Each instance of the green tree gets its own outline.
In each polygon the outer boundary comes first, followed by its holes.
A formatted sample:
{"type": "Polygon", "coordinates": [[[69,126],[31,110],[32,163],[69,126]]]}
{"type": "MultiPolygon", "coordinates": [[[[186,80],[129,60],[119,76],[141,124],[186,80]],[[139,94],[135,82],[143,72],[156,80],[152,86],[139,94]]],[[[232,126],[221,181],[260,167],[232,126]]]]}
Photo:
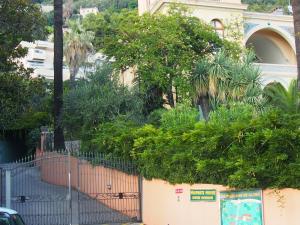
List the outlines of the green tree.
{"type": "Polygon", "coordinates": [[[64,52],[65,60],[68,66],[69,66],[70,74],[70,80],[72,85],[74,85],[75,79],[80,67],[86,60],[89,54],[93,51],[93,47],[92,42],[94,38],[94,34],[93,32],[84,30],[79,20],[75,20],[77,21],[70,21],[69,24],[69,31],[65,32],[64,37],[65,38],[64,43],[64,52]]]}
{"type": "Polygon", "coordinates": [[[105,54],[111,58],[115,59],[115,67],[123,71],[131,67],[137,68],[136,75],[136,82],[141,93],[145,93],[145,102],[149,102],[151,110],[161,107],[163,102],[163,96],[167,97],[167,103],[173,108],[176,101],[179,102],[186,98],[189,92],[189,79],[191,71],[197,61],[206,56],[211,54],[224,46],[228,48],[233,47],[230,43],[222,39],[213,31],[211,27],[194,17],[186,16],[186,12],[180,9],[173,8],[168,15],[159,14],[138,16],[137,11],[123,11],[119,13],[92,15],[85,20],[84,23],[86,28],[95,32],[96,36],[94,46],[98,49],[102,49],[105,54]],[[152,104],[156,104],[159,106],[151,108],[152,104]]]}
{"type": "Polygon", "coordinates": [[[288,3],[289,5],[289,0],[242,0],[243,3],[249,4],[248,10],[252,11],[263,12],[271,12],[275,9],[278,8],[282,8],[285,10],[284,13],[288,13],[287,9],[288,3]]]}
{"type": "Polygon", "coordinates": [[[26,49],[19,47],[20,41],[32,41],[37,39],[41,39],[45,38],[46,32],[45,30],[46,22],[39,9],[31,0],[1,0],[0,11],[0,72],[13,70],[17,69],[16,59],[25,56],[27,52],[26,49]]]}
{"type": "Polygon", "coordinates": [[[89,135],[94,133],[96,128],[101,124],[112,121],[119,117],[123,117],[128,120],[132,120],[138,122],[142,121],[144,117],[141,117],[141,102],[138,96],[131,90],[119,84],[117,74],[114,74],[113,69],[110,63],[104,63],[98,68],[96,72],[89,74],[87,78],[78,80],[75,87],[65,92],[64,101],[64,109],[65,113],[64,120],[64,125],[66,129],[68,137],[72,139],[77,138],[81,138],[85,140],[90,140],[89,135]]]}
{"type": "Polygon", "coordinates": [[[18,71],[16,72],[4,72],[0,73],[0,116],[0,130],[26,130],[35,128],[41,125],[46,125],[50,124],[51,118],[51,111],[49,99],[51,95],[48,93],[49,87],[43,78],[30,78],[29,73],[18,71]]]}
{"type": "Polygon", "coordinates": [[[191,85],[193,86],[193,92],[196,105],[201,106],[204,118],[208,119],[209,113],[211,110],[216,108],[222,104],[228,104],[232,102],[244,102],[259,106],[262,101],[262,92],[260,80],[260,72],[258,68],[252,65],[255,56],[251,52],[244,55],[242,59],[235,59],[229,56],[223,50],[211,58],[199,61],[194,71],[191,85]]]}
{"type": "Polygon", "coordinates": [[[299,113],[300,111],[300,95],[299,91],[297,87],[297,81],[293,80],[290,84],[287,90],[279,83],[274,83],[269,85],[265,88],[264,93],[272,106],[281,110],[287,113],[299,113]]]}

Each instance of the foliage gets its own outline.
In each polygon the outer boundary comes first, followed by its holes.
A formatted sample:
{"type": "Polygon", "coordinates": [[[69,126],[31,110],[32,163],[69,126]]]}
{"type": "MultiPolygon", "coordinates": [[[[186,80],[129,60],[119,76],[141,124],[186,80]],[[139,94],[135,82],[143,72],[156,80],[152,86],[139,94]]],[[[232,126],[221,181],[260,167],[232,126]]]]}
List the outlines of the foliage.
{"type": "Polygon", "coordinates": [[[67,131],[67,135],[72,139],[77,138],[89,139],[83,135],[88,136],[93,133],[96,128],[102,123],[111,121],[120,116],[124,116],[125,118],[138,121],[142,120],[141,115],[141,103],[138,96],[134,92],[134,90],[130,90],[119,83],[117,74],[113,74],[113,69],[110,63],[104,63],[97,71],[88,75],[87,79],[78,80],[74,89],[69,90],[65,90],[64,103],[64,125],[67,131]]]}
{"type": "Polygon", "coordinates": [[[292,113],[290,114],[299,113],[300,111],[300,95],[299,91],[297,87],[297,81],[293,80],[290,84],[287,90],[279,83],[274,83],[270,84],[264,89],[264,93],[268,100],[270,105],[283,111],[287,113],[292,113]]]}
{"type": "Polygon", "coordinates": [[[45,38],[47,32],[45,28],[46,22],[40,11],[39,7],[33,4],[31,0],[5,0],[1,2],[0,11],[0,22],[1,26],[0,33],[0,113],[0,128],[1,132],[13,135],[18,135],[22,133],[27,141],[32,140],[28,146],[31,149],[36,143],[36,139],[31,139],[29,134],[33,129],[38,130],[40,126],[51,124],[51,99],[50,101],[51,91],[43,78],[31,78],[30,75],[32,71],[24,69],[22,64],[17,60],[27,54],[27,49],[20,47],[19,45],[21,41],[32,41],[45,38]]]}
{"type": "Polygon", "coordinates": [[[137,11],[128,11],[124,10],[119,13],[103,13],[96,15],[91,15],[83,22],[86,28],[95,32],[96,36],[94,43],[95,48],[102,50],[109,57],[115,59],[114,66],[119,69],[124,71],[130,67],[136,67],[136,82],[140,92],[145,94],[145,102],[155,99],[161,99],[161,101],[155,102],[158,106],[150,110],[146,110],[148,113],[157,108],[161,107],[163,103],[162,99],[164,95],[167,97],[167,102],[172,108],[175,104],[175,101],[181,102],[188,96],[190,89],[189,80],[190,74],[195,62],[206,56],[211,54],[223,47],[228,48],[233,51],[233,44],[220,38],[212,29],[212,27],[206,24],[195,17],[187,16],[184,10],[176,8],[172,8],[168,15],[159,14],[138,16],[137,11]],[[146,98],[152,95],[154,96],[152,99],[146,98]],[[176,92],[176,99],[173,97],[176,92]]]}
{"type": "Polygon", "coordinates": [[[44,17],[46,18],[47,24],[49,27],[53,27],[54,25],[54,11],[49,11],[51,12],[47,12],[43,13],[44,17]]]}
{"type": "MultiPolygon", "coordinates": [[[[99,126],[92,142],[93,149],[128,159],[134,159],[138,164],[141,174],[148,179],[156,178],[166,180],[172,183],[206,183],[226,185],[237,188],[299,188],[300,166],[299,149],[300,145],[299,136],[300,114],[289,114],[273,109],[260,114],[250,104],[240,103],[227,106],[223,106],[211,113],[209,121],[194,122],[194,126],[187,126],[183,129],[179,126],[168,125],[168,121],[159,128],[152,125],[145,125],[141,127],[137,124],[121,119],[103,124],[99,126]]],[[[165,112],[162,117],[172,118],[175,112],[165,112]]],[[[189,115],[194,110],[190,108],[190,112],[185,114],[189,115]]],[[[182,105],[177,111],[182,112],[182,105]]],[[[186,107],[185,113],[189,111],[186,107]]]]}
{"type": "Polygon", "coordinates": [[[174,108],[167,111],[162,114],[161,119],[161,123],[160,127],[164,130],[175,130],[180,131],[192,128],[199,118],[199,114],[196,109],[190,107],[190,105],[186,104],[179,104],[174,108]]]}
{"type": "Polygon", "coordinates": [[[147,120],[146,121],[147,123],[152,125],[156,127],[160,127],[161,125],[161,123],[162,115],[168,110],[164,108],[160,108],[162,109],[158,109],[153,111],[147,116],[147,120]]]}
{"type": "Polygon", "coordinates": [[[85,142],[83,144],[83,149],[93,149],[93,151],[99,151],[109,156],[115,156],[123,158],[128,160],[132,159],[130,153],[134,142],[135,132],[139,126],[136,122],[126,119],[123,117],[119,117],[112,121],[100,124],[96,129],[91,141],[85,142]]]}
{"type": "Polygon", "coordinates": [[[289,4],[289,0],[242,0],[243,3],[249,4],[248,10],[252,11],[261,12],[272,12],[274,9],[279,8],[285,8],[289,4]]]}
{"type": "Polygon", "coordinates": [[[30,129],[44,125],[49,124],[50,118],[50,99],[51,94],[49,92],[48,86],[44,79],[39,78],[31,79],[27,73],[23,74],[19,72],[12,72],[0,73],[0,116],[0,130],[15,130],[30,129]]]}
{"type": "Polygon", "coordinates": [[[109,9],[113,11],[118,11],[124,8],[132,9],[137,8],[138,5],[137,0],[76,0],[74,2],[73,8],[76,10],[77,10],[81,7],[96,7],[100,10],[98,11],[104,11],[109,9]]]}
{"type": "Polygon", "coordinates": [[[12,70],[16,69],[16,59],[21,57],[26,54],[26,50],[18,46],[21,41],[32,41],[35,39],[43,39],[46,34],[45,28],[46,22],[40,11],[38,7],[31,2],[31,0],[5,0],[1,2],[0,13],[0,22],[1,26],[0,33],[0,72],[12,70]]]}
{"type": "Polygon", "coordinates": [[[207,118],[210,110],[216,108],[222,104],[226,105],[232,102],[245,102],[256,106],[261,107],[263,100],[261,96],[262,92],[260,80],[260,72],[258,68],[253,65],[255,55],[251,52],[245,53],[241,59],[236,59],[229,56],[224,51],[220,51],[213,57],[199,61],[194,71],[191,84],[193,88],[193,93],[196,104],[201,106],[205,118],[207,118]]]}
{"type": "Polygon", "coordinates": [[[65,32],[64,35],[64,53],[65,61],[69,68],[70,72],[70,79],[71,83],[74,83],[77,74],[81,65],[85,62],[88,57],[89,54],[93,51],[93,47],[92,42],[94,38],[94,33],[90,31],[86,31],[82,26],[78,19],[75,21],[69,21],[69,31],[65,32]]]}
{"type": "Polygon", "coordinates": [[[288,115],[276,110],[269,111],[262,115],[253,114],[251,107],[238,105],[234,112],[229,112],[233,109],[221,108],[217,115],[213,115],[211,121],[197,123],[194,128],[180,133],[172,131],[167,131],[147,125],[135,132],[134,148],[131,154],[138,161],[141,173],[147,178],[157,178],[167,180],[173,183],[207,183],[227,185],[238,188],[282,188],[287,187],[300,188],[299,178],[300,174],[299,147],[299,136],[300,114],[288,115]],[[218,116],[222,114],[223,118],[218,116]]]}
{"type": "Polygon", "coordinates": [[[35,128],[31,130],[30,130],[27,135],[26,140],[26,145],[28,150],[27,153],[28,155],[32,155],[36,153],[36,148],[40,142],[41,136],[41,132],[40,128],[35,128]]]}
{"type": "MultiPolygon", "coordinates": [[[[118,11],[125,8],[132,9],[137,8],[138,6],[138,1],[136,0],[73,0],[73,4],[72,9],[73,7],[73,12],[76,13],[79,11],[80,7],[86,8],[89,7],[96,7],[101,11],[110,10],[114,11],[118,11]]],[[[53,0],[33,0],[33,2],[43,4],[53,4],[53,0]]]]}
{"type": "Polygon", "coordinates": [[[256,109],[251,105],[242,103],[232,103],[228,106],[222,106],[220,107],[216,110],[211,112],[209,116],[209,123],[218,126],[224,126],[224,128],[231,124],[231,123],[236,122],[250,121],[253,117],[258,115],[258,113],[256,109]]]}

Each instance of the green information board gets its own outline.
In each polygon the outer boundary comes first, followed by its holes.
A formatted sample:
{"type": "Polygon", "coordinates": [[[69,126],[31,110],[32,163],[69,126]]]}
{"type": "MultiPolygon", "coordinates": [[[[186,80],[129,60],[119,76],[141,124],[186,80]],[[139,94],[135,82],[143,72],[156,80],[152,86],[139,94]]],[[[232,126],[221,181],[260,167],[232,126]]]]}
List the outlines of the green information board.
{"type": "Polygon", "coordinates": [[[191,201],[216,201],[216,190],[196,189],[191,189],[190,192],[190,197],[191,201]]]}
{"type": "Polygon", "coordinates": [[[262,194],[262,190],[253,190],[249,191],[243,191],[221,192],[220,194],[221,216],[221,225],[263,225],[263,213],[262,194]]]}

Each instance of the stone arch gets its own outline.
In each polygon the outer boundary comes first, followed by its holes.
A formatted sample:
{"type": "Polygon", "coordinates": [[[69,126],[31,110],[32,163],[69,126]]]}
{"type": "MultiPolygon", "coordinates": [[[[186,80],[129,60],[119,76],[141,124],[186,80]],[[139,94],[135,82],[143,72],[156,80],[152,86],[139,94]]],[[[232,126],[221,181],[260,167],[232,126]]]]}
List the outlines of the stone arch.
{"type": "Polygon", "coordinates": [[[245,43],[246,47],[252,47],[256,53],[258,58],[258,62],[262,63],[273,64],[288,64],[292,65],[296,64],[296,59],[295,48],[293,42],[288,34],[284,31],[280,30],[270,27],[257,27],[251,31],[250,31],[245,39],[245,43]]]}

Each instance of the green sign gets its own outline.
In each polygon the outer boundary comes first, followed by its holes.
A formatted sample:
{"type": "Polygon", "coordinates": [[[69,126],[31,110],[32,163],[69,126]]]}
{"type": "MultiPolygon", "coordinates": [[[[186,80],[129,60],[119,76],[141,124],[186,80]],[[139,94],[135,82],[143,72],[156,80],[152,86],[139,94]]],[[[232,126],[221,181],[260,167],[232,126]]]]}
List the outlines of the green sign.
{"type": "Polygon", "coordinates": [[[211,190],[195,189],[191,189],[190,192],[190,197],[191,201],[216,201],[216,190],[211,190]]]}
{"type": "Polygon", "coordinates": [[[254,190],[250,191],[243,191],[221,192],[220,194],[221,216],[221,225],[263,225],[263,211],[262,194],[262,190],[254,190]]]}

